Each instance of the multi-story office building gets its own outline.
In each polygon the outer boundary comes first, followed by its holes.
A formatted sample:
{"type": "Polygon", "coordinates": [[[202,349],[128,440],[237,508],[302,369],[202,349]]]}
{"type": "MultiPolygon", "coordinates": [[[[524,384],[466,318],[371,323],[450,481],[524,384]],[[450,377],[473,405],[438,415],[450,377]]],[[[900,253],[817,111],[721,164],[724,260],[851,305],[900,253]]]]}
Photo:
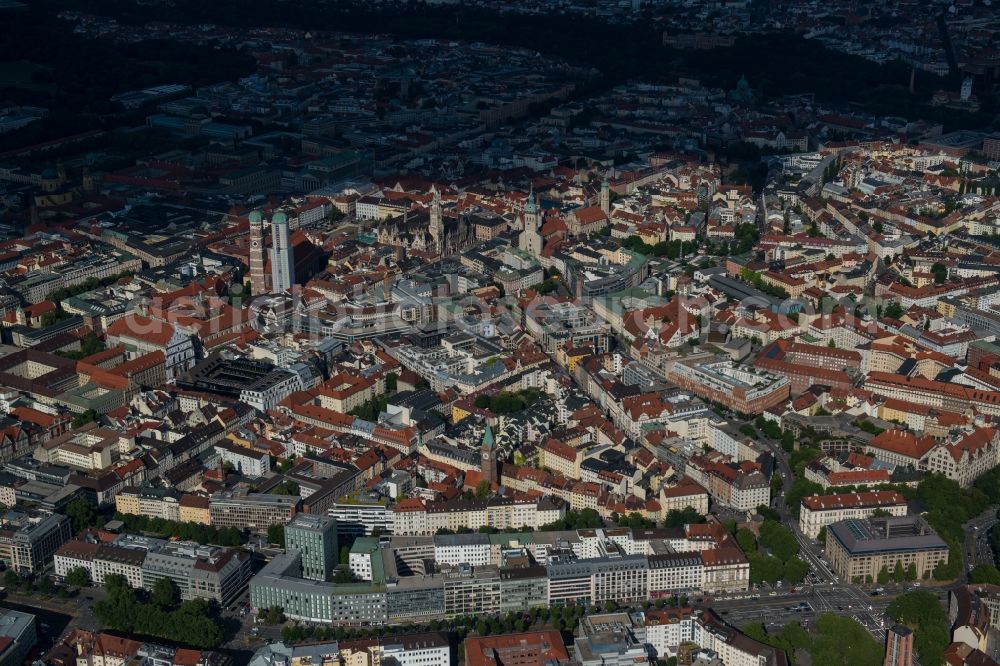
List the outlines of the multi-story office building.
{"type": "Polygon", "coordinates": [[[30,515],[16,511],[10,511],[3,517],[3,523],[0,527],[0,559],[11,569],[21,574],[38,572],[48,566],[56,550],[73,536],[71,521],[65,516],[57,514],[30,515]]]}
{"type": "Polygon", "coordinates": [[[122,489],[115,497],[116,512],[129,515],[137,515],[174,521],[180,521],[180,500],[177,492],[172,489],[146,486],[139,488],[129,486],[122,489]]]}
{"type": "Polygon", "coordinates": [[[791,382],[785,377],[747,366],[738,366],[729,360],[708,362],[676,362],[667,378],[679,386],[707,399],[721,404],[737,412],[745,414],[758,414],[787,400],[790,394],[791,382]]]}
{"type": "Polygon", "coordinates": [[[155,550],[148,551],[142,566],[143,588],[152,589],[159,578],[168,578],[174,581],[180,590],[182,599],[204,598],[226,604],[241,591],[251,572],[249,554],[241,551],[199,545],[192,542],[167,542],[155,550]]]}
{"type": "Polygon", "coordinates": [[[549,589],[548,606],[587,605],[593,604],[592,576],[593,566],[593,561],[577,561],[568,555],[564,561],[550,560],[546,566],[549,580],[549,589]]]}
{"type": "Polygon", "coordinates": [[[407,576],[396,578],[387,578],[385,587],[387,611],[387,621],[391,623],[404,622],[419,622],[442,618],[445,605],[445,591],[443,578],[439,575],[434,576],[407,576]]]}
{"type": "Polygon", "coordinates": [[[37,641],[37,632],[34,615],[9,609],[0,609],[0,666],[15,666],[25,663],[26,659],[37,641]]]}
{"type": "Polygon", "coordinates": [[[444,574],[444,616],[448,618],[469,615],[498,613],[500,609],[501,587],[499,570],[493,566],[474,567],[467,565],[462,565],[444,574]]]}
{"type": "Polygon", "coordinates": [[[299,551],[301,555],[303,578],[324,581],[329,580],[338,561],[337,538],[337,519],[331,517],[305,514],[298,514],[285,527],[285,547],[287,551],[299,551]]]}
{"type": "Polygon", "coordinates": [[[549,581],[545,567],[539,566],[522,566],[524,567],[500,568],[501,604],[501,612],[516,611],[533,608],[543,607],[547,604],[549,581]]]}
{"type": "Polygon", "coordinates": [[[93,583],[102,586],[109,574],[123,575],[133,588],[151,589],[160,578],[170,578],[178,587],[183,600],[202,598],[226,604],[241,592],[251,574],[249,554],[238,550],[201,545],[191,542],[174,542],[134,535],[121,535],[111,542],[103,543],[85,533],[84,538],[66,543],[54,555],[55,576],[64,577],[71,569],[82,568],[87,570],[93,583]]]}
{"type": "Polygon", "coordinates": [[[948,546],[919,515],[906,517],[872,518],[867,520],[849,519],[830,525],[827,532],[826,551],[832,569],[847,580],[862,583],[875,581],[883,566],[892,574],[898,566],[908,571],[912,565],[917,578],[922,578],[931,574],[937,565],[947,563],[949,555],[948,546]]]}
{"type": "Polygon", "coordinates": [[[816,538],[823,528],[842,520],[857,518],[868,518],[877,511],[883,511],[895,516],[905,516],[907,512],[907,503],[905,498],[896,491],[870,491],[872,492],[849,493],[823,496],[821,495],[805,497],[801,500],[800,515],[800,529],[808,538],[816,538]]]}
{"type": "Polygon", "coordinates": [[[211,495],[209,509],[212,525],[218,527],[234,527],[256,531],[264,531],[271,525],[283,525],[290,521],[296,512],[300,501],[299,496],[279,495],[226,491],[211,495]]]}
{"type": "Polygon", "coordinates": [[[630,603],[648,599],[648,559],[642,555],[624,556],[596,566],[592,577],[593,583],[593,597],[596,603],[604,603],[610,601],[630,603]]]}
{"type": "Polygon", "coordinates": [[[668,597],[680,591],[694,591],[702,589],[704,574],[704,568],[702,558],[698,553],[667,553],[649,556],[649,570],[648,568],[650,597],[654,598],[668,597]]]}
{"type": "Polygon", "coordinates": [[[371,536],[377,532],[381,534],[393,534],[393,512],[388,506],[386,500],[375,500],[369,501],[357,500],[355,501],[338,501],[333,507],[328,510],[328,515],[336,518],[337,522],[338,536],[346,537],[371,536]]]}
{"type": "Polygon", "coordinates": [[[352,575],[365,584],[340,585],[303,579],[300,552],[290,549],[296,560],[286,562],[280,573],[271,564],[251,582],[251,599],[256,608],[280,605],[287,615],[301,619],[321,617],[328,622],[355,624],[371,621],[366,608],[359,617],[343,615],[355,607],[347,602],[335,609],[327,596],[377,594],[387,622],[424,621],[472,613],[488,614],[533,607],[600,604],[609,601],[632,603],[681,593],[744,591],[749,586],[749,563],[722,525],[694,525],[684,529],[632,530],[625,528],[538,533],[515,533],[357,538],[348,559],[352,575]]]}
{"type": "Polygon", "coordinates": [[[250,582],[250,603],[254,609],[281,608],[286,616],[307,621],[346,625],[366,626],[384,624],[388,619],[386,587],[369,584],[338,584],[307,580],[301,576],[301,556],[296,550],[273,558],[250,582]]]}

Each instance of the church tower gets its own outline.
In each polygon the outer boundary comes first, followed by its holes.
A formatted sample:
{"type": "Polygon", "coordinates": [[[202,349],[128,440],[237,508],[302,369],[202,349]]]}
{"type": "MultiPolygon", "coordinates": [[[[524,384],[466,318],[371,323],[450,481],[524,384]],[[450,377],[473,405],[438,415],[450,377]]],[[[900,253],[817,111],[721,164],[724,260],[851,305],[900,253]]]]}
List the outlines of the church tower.
{"type": "Polygon", "coordinates": [[[290,233],[286,214],[280,211],[273,214],[271,225],[272,229],[271,268],[272,277],[271,292],[279,295],[290,289],[295,282],[294,260],[290,240],[290,233]]]}
{"type": "Polygon", "coordinates": [[[429,232],[432,239],[433,249],[440,255],[444,255],[444,227],[443,223],[441,202],[439,193],[435,190],[430,211],[430,225],[429,232]]]}
{"type": "Polygon", "coordinates": [[[251,294],[255,296],[267,293],[265,274],[265,264],[263,242],[263,218],[260,211],[252,211],[249,215],[250,237],[250,253],[249,257],[251,290],[251,294]]]}
{"type": "Polygon", "coordinates": [[[608,181],[606,179],[601,182],[600,197],[600,207],[604,214],[610,218],[610,190],[608,181]]]}
{"type": "Polygon", "coordinates": [[[483,480],[487,481],[492,485],[496,484],[498,480],[497,471],[497,465],[495,441],[491,426],[487,424],[482,441],[481,448],[481,462],[480,469],[483,480]]]}
{"type": "Polygon", "coordinates": [[[539,227],[539,213],[533,189],[529,194],[526,202],[524,206],[523,216],[524,222],[523,230],[519,238],[519,249],[536,257],[540,256],[542,249],[542,239],[539,227]]]}

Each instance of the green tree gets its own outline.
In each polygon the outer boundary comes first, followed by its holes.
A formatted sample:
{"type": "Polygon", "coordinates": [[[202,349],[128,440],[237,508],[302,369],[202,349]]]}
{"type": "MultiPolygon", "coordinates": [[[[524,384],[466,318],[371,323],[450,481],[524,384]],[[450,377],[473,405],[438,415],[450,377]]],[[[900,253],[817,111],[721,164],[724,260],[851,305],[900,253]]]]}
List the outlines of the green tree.
{"type": "Polygon", "coordinates": [[[475,497],[478,499],[484,499],[488,498],[491,494],[490,482],[484,479],[478,482],[475,488],[475,497]]]}
{"type": "Polygon", "coordinates": [[[785,500],[790,512],[797,518],[801,509],[801,501],[803,497],[815,495],[821,495],[824,491],[823,487],[816,483],[803,478],[797,478],[785,496],[785,500]]]}
{"type": "Polygon", "coordinates": [[[294,496],[299,494],[299,486],[295,481],[287,480],[275,487],[272,493],[278,495],[294,496]]]}
{"type": "Polygon", "coordinates": [[[939,285],[944,283],[947,279],[948,275],[948,271],[947,267],[940,263],[935,262],[931,267],[931,272],[934,276],[934,282],[939,285]]]}
{"type": "Polygon", "coordinates": [[[277,524],[272,524],[267,529],[267,537],[268,543],[275,544],[283,548],[285,547],[285,529],[283,525],[277,524]]]}
{"type": "Polygon", "coordinates": [[[129,583],[126,577],[120,574],[109,574],[105,576],[104,588],[110,593],[123,588],[131,589],[129,583]]]}
{"type": "Polygon", "coordinates": [[[882,645],[875,641],[862,626],[851,618],[825,614],[817,618],[815,624],[815,635],[810,652],[812,663],[827,666],[880,666],[883,662],[884,651],[882,645]]]}
{"type": "Polygon", "coordinates": [[[755,584],[766,583],[773,584],[782,578],[784,571],[784,563],[778,558],[772,555],[763,555],[756,552],[747,553],[747,558],[750,564],[750,581],[755,584]]]}
{"type": "Polygon", "coordinates": [[[775,521],[765,520],[761,527],[760,545],[768,549],[783,562],[787,562],[799,552],[799,546],[792,531],[783,525],[775,521]]]}
{"type": "Polygon", "coordinates": [[[804,560],[794,557],[786,562],[782,576],[782,580],[791,584],[796,584],[800,583],[804,580],[810,569],[808,564],[804,560]]]}
{"type": "Polygon", "coordinates": [[[689,524],[697,524],[705,522],[705,518],[692,507],[687,507],[682,510],[669,510],[664,523],[664,527],[682,527],[689,524]]]}
{"type": "Polygon", "coordinates": [[[12,569],[8,569],[4,575],[4,582],[6,586],[11,587],[15,587],[20,584],[21,580],[20,576],[12,569]]]}
{"type": "Polygon", "coordinates": [[[887,565],[883,564],[878,574],[877,578],[877,582],[883,585],[889,582],[890,575],[888,570],[887,565]]]}
{"type": "Polygon", "coordinates": [[[177,585],[172,579],[164,577],[156,580],[151,591],[150,596],[151,600],[155,605],[164,610],[172,608],[180,601],[180,591],[177,585]]]}
{"type": "Polygon", "coordinates": [[[1000,585],[1000,570],[995,566],[991,564],[979,564],[972,569],[969,573],[969,582],[973,584],[989,584],[1000,585]]]}
{"type": "Polygon", "coordinates": [[[787,452],[791,452],[794,448],[794,434],[790,431],[786,431],[781,434],[781,440],[782,448],[787,452]]]}
{"type": "Polygon", "coordinates": [[[385,383],[386,391],[394,394],[397,390],[398,380],[398,376],[395,372],[391,372],[386,375],[385,383]]]}
{"type": "Polygon", "coordinates": [[[36,581],[35,582],[35,589],[42,594],[49,595],[56,591],[56,587],[49,576],[43,576],[36,581]]]}
{"type": "Polygon", "coordinates": [[[67,583],[66,584],[78,587],[84,587],[90,584],[90,578],[88,570],[83,567],[76,567],[68,570],[63,580],[67,583]]]}
{"type": "Polygon", "coordinates": [[[71,423],[71,427],[75,429],[79,428],[89,423],[97,421],[99,417],[99,413],[92,409],[89,409],[84,412],[75,416],[71,423]]]}
{"type": "Polygon", "coordinates": [[[914,629],[914,642],[922,664],[943,664],[943,651],[951,641],[950,626],[947,614],[935,594],[924,590],[916,590],[899,596],[887,607],[886,614],[895,622],[900,623],[914,629]]]}
{"type": "Polygon", "coordinates": [[[735,537],[738,544],[744,553],[755,552],[757,547],[756,537],[754,535],[751,531],[744,528],[741,528],[737,530],[735,537]]]}
{"type": "Polygon", "coordinates": [[[79,532],[89,527],[96,525],[97,513],[97,506],[92,502],[82,498],[77,498],[68,503],[65,508],[65,515],[70,518],[73,524],[74,532],[79,532]]]}

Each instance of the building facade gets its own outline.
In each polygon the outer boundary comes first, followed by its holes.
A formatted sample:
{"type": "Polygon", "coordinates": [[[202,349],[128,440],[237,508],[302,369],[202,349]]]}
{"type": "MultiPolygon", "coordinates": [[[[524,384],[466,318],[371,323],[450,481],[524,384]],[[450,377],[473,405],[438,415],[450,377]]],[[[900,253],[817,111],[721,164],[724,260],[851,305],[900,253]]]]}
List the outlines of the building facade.
{"type": "Polygon", "coordinates": [[[337,519],[331,517],[298,513],[285,527],[285,551],[299,551],[301,555],[303,578],[325,581],[329,580],[338,561],[339,554],[337,548],[337,519]]]}
{"type": "Polygon", "coordinates": [[[894,491],[872,491],[821,496],[804,497],[801,502],[799,523],[800,529],[807,537],[815,539],[823,528],[840,521],[850,519],[861,519],[870,517],[877,511],[887,512],[893,516],[905,516],[907,512],[906,498],[894,491]]]}
{"type": "Polygon", "coordinates": [[[876,581],[883,566],[891,575],[898,567],[914,572],[917,579],[929,577],[938,565],[948,563],[949,547],[919,515],[906,517],[876,518],[865,520],[851,519],[832,524],[827,529],[826,552],[832,569],[845,579],[861,584],[876,581]]]}

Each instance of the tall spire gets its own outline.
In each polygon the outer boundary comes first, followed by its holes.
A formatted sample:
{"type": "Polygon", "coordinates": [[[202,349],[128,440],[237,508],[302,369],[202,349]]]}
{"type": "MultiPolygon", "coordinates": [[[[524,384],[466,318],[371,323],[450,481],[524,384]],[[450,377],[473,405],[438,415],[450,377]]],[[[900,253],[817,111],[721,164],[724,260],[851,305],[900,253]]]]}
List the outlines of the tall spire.
{"type": "Polygon", "coordinates": [[[497,483],[498,479],[497,468],[497,455],[493,433],[491,426],[487,422],[481,446],[481,456],[480,471],[483,479],[489,482],[491,486],[497,483]]]}
{"type": "Polygon", "coordinates": [[[530,186],[529,192],[524,208],[524,213],[533,212],[531,213],[537,212],[537,205],[535,197],[533,190],[533,182],[530,186]]]}
{"type": "Polygon", "coordinates": [[[528,198],[524,206],[522,231],[519,237],[519,249],[536,257],[540,256],[543,246],[543,241],[540,231],[540,222],[538,209],[532,187],[529,193],[528,198]]]}
{"type": "Polygon", "coordinates": [[[439,254],[443,254],[444,227],[443,222],[440,194],[435,189],[430,212],[430,223],[429,232],[433,242],[434,248],[439,254]]]}
{"type": "Polygon", "coordinates": [[[287,217],[284,212],[278,211],[273,214],[271,222],[271,258],[272,278],[271,293],[280,294],[292,288],[295,282],[294,260],[290,240],[290,235],[287,217]]]}
{"type": "Polygon", "coordinates": [[[254,210],[248,215],[250,234],[250,252],[249,256],[250,270],[251,292],[254,296],[267,293],[267,288],[265,272],[265,261],[263,217],[260,211],[254,210]]]}

